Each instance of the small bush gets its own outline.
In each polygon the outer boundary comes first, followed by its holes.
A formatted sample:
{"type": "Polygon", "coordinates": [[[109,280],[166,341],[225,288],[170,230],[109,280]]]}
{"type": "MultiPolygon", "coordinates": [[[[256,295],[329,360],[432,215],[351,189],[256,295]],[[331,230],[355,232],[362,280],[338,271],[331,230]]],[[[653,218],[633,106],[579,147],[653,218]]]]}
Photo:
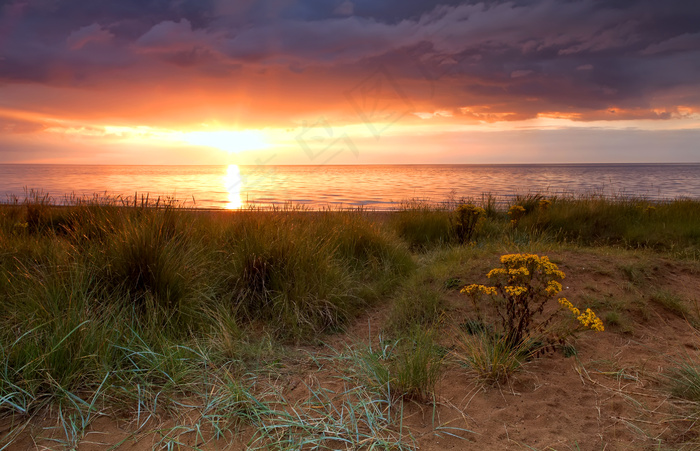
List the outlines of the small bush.
{"type": "Polygon", "coordinates": [[[401,346],[401,352],[397,358],[394,368],[396,392],[401,393],[404,398],[423,400],[428,400],[434,393],[436,385],[440,377],[443,359],[434,341],[434,331],[415,326],[401,346]]]}
{"type": "MultiPolygon", "coordinates": [[[[487,298],[485,305],[492,313],[492,317],[500,318],[500,332],[507,343],[516,348],[534,336],[544,336],[548,331],[548,326],[554,318],[556,311],[548,316],[544,316],[545,307],[562,289],[561,281],[566,275],[545,256],[530,254],[510,254],[501,256],[501,268],[492,269],[486,276],[495,282],[494,286],[472,284],[463,288],[461,292],[468,296],[480,321],[484,321],[481,299],[487,298]]],[[[559,298],[559,304],[570,311],[576,319],[579,326],[599,331],[603,331],[603,325],[592,310],[588,309],[582,313],[565,298],[559,298]]],[[[565,337],[560,333],[556,340],[563,343],[565,337]]],[[[569,329],[564,335],[573,333],[573,329],[569,329]]]]}
{"type": "Polygon", "coordinates": [[[520,194],[515,196],[515,205],[523,207],[523,214],[529,214],[539,210],[543,208],[543,200],[545,205],[548,201],[543,194],[536,193],[534,194],[520,194]]]}
{"type": "Polygon", "coordinates": [[[455,211],[455,234],[459,243],[462,244],[471,242],[477,230],[479,225],[485,218],[486,212],[483,208],[470,204],[460,204],[455,211]]]}
{"type": "Polygon", "coordinates": [[[619,312],[613,311],[606,313],[605,317],[606,323],[612,326],[620,326],[623,322],[619,312]]]}
{"type": "Polygon", "coordinates": [[[525,216],[527,212],[525,208],[521,205],[514,205],[509,208],[508,213],[510,220],[512,226],[515,227],[519,224],[520,220],[525,216]]]}
{"type": "Polygon", "coordinates": [[[388,236],[359,213],[311,213],[303,215],[292,213],[277,212],[241,216],[237,221],[226,226],[222,232],[224,245],[219,252],[224,288],[220,296],[232,305],[242,322],[261,321],[275,329],[280,337],[298,339],[326,330],[335,330],[376,298],[412,268],[413,263],[405,247],[394,237],[388,236]]]}
{"type": "Polygon", "coordinates": [[[260,220],[254,217],[246,218],[226,231],[226,246],[221,250],[223,275],[228,289],[223,295],[229,299],[241,319],[246,321],[261,320],[275,328],[280,334],[290,338],[299,337],[311,331],[319,331],[340,325],[356,307],[353,303],[361,301],[352,296],[351,275],[334,257],[335,249],[327,237],[321,237],[301,224],[297,224],[282,212],[272,220],[260,220]]]}

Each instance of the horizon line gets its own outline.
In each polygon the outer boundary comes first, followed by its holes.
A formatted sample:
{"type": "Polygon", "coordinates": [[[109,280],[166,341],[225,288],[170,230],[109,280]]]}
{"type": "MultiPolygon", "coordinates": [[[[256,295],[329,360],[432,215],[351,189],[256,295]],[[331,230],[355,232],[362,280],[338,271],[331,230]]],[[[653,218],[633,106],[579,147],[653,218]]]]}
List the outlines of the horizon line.
{"type": "Polygon", "coordinates": [[[577,165],[689,165],[700,164],[700,161],[646,162],[621,162],[539,162],[489,163],[385,163],[327,164],[244,164],[229,163],[209,164],[136,164],[114,163],[28,163],[0,162],[0,166],[88,166],[147,166],[162,167],[166,166],[175,167],[187,167],[228,166],[232,165],[248,167],[263,166],[286,167],[339,167],[346,166],[350,167],[355,166],[517,166],[538,166],[545,165],[554,166],[577,165]]]}

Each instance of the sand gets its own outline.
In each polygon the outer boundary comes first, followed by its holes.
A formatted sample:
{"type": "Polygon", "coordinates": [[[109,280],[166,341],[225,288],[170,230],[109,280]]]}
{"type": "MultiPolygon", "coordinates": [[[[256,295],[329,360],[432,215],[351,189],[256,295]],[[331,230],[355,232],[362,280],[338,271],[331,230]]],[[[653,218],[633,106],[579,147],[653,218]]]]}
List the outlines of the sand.
{"type": "MultiPolygon", "coordinates": [[[[700,271],[695,263],[673,261],[649,254],[617,254],[613,251],[567,251],[548,254],[566,274],[564,294],[575,303],[594,298],[616,307],[624,320],[619,325],[608,325],[603,333],[583,332],[576,341],[577,355],[568,357],[558,351],[529,362],[506,382],[493,385],[480,383],[463,366],[448,362],[437,388],[435,404],[413,401],[404,402],[403,433],[410,432],[417,448],[424,450],[463,449],[496,450],[512,449],[603,450],[693,448],[694,438],[684,402],[670,397],[665,376],[679,358],[692,355],[698,362],[699,334],[682,316],[650,301],[650,292],[666,288],[687,300],[690,308],[700,297],[700,271]]],[[[369,312],[350,326],[346,333],[327,337],[325,346],[300,347],[297,358],[284,363],[274,380],[291,403],[308,397],[307,385],[342,390],[333,368],[317,364],[307,355],[326,356],[377,338],[377,333],[386,319],[389,306],[381,306],[369,312]]],[[[163,430],[175,423],[165,413],[138,432],[134,418],[101,417],[92,422],[78,450],[146,450],[160,447],[162,436],[155,429],[163,430]]],[[[246,449],[254,431],[243,425],[236,433],[221,441],[187,432],[178,438],[183,444],[204,449],[246,449]]],[[[38,437],[48,436],[44,427],[55,425],[55,411],[37,419],[8,450],[61,449],[61,445],[38,437]]],[[[446,293],[451,307],[448,318],[456,320],[468,314],[465,299],[456,289],[446,293]]],[[[497,258],[495,254],[492,260],[466,270],[456,270],[454,276],[464,280],[478,279],[497,258]]],[[[448,348],[451,337],[444,333],[443,340],[448,348]]],[[[9,424],[6,419],[0,430],[9,424]]]]}

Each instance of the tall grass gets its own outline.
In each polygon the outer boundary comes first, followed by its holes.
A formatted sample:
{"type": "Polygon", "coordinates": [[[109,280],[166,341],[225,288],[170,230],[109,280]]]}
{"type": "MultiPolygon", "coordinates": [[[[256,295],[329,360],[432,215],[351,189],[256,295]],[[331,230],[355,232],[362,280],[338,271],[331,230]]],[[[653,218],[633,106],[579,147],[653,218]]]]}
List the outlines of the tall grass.
{"type": "Polygon", "coordinates": [[[514,347],[505,336],[499,336],[488,331],[481,325],[482,329],[472,330],[468,333],[461,331],[457,332],[457,341],[452,355],[467,368],[468,372],[472,373],[478,379],[486,383],[497,383],[505,381],[521,368],[531,351],[528,342],[524,342],[514,347]]]}
{"type": "Polygon", "coordinates": [[[435,330],[416,326],[398,338],[394,340],[381,340],[378,346],[361,351],[355,355],[355,365],[363,383],[381,393],[383,397],[393,400],[404,399],[412,399],[422,401],[433,399],[436,386],[442,373],[443,358],[435,340],[435,330]]]}
{"type": "Polygon", "coordinates": [[[687,356],[683,359],[673,363],[676,365],[670,370],[668,375],[671,394],[676,397],[688,400],[696,403],[696,409],[700,411],[700,363],[697,358],[687,356]]]}
{"type": "Polygon", "coordinates": [[[85,394],[100,392],[100,402],[133,405],[135,395],[139,409],[166,405],[164,391],[173,399],[186,395],[190,382],[199,378],[202,367],[194,363],[198,348],[220,364],[253,352],[242,350],[259,336],[312,343],[322,331],[337,329],[394,287],[414,264],[404,244],[360,212],[318,213],[288,211],[237,213],[191,212],[169,204],[143,202],[131,207],[117,203],[82,203],[72,206],[54,206],[46,196],[25,202],[0,207],[0,415],[31,416],[47,406],[57,406],[66,421],[84,406],[85,394]]]}
{"type": "MultiPolygon", "coordinates": [[[[410,249],[422,251],[437,246],[460,255],[454,260],[478,259],[484,244],[513,245],[515,237],[651,248],[698,256],[700,202],[684,200],[654,204],[638,200],[612,200],[595,197],[553,198],[546,211],[531,201],[530,210],[514,229],[491,196],[486,200],[487,216],[475,245],[457,250],[451,211],[415,204],[399,212],[376,214],[361,211],[317,212],[287,210],[227,212],[189,211],[159,200],[107,199],[84,200],[60,207],[39,192],[27,201],[0,205],[0,418],[12,418],[13,431],[0,441],[0,448],[11,442],[32,417],[49,410],[63,422],[55,438],[69,448],[78,443],[92,420],[105,409],[136,415],[136,429],[147,428],[164,415],[182,410],[186,399],[198,399],[199,418],[180,431],[169,431],[163,438],[175,447],[180,433],[207,426],[220,437],[241,421],[254,425],[260,432],[253,443],[264,447],[279,439],[290,446],[331,446],[354,434],[353,446],[366,443],[398,450],[404,445],[386,409],[399,398],[430,399],[440,374],[443,357],[435,342],[434,331],[445,308],[443,282],[452,272],[417,278],[409,277],[416,264],[410,249]],[[285,410],[281,395],[256,392],[255,377],[244,376],[250,365],[272,365],[285,351],[279,342],[314,343],[326,332],[337,331],[375,302],[392,298],[395,302],[390,316],[397,338],[354,359],[363,362],[362,390],[347,388],[343,402],[325,405],[322,413],[314,410],[318,402],[333,401],[324,390],[312,389],[316,401],[285,410]]],[[[497,343],[472,336],[463,339],[463,354],[472,368],[484,367],[484,377],[498,379],[516,369],[522,356],[504,356],[497,343]]],[[[659,300],[669,309],[676,304],[659,300]]]]}
{"type": "Polygon", "coordinates": [[[606,244],[616,244],[631,247],[647,247],[661,250],[682,251],[689,247],[697,247],[700,243],[700,230],[697,226],[700,215],[700,201],[685,199],[665,202],[650,202],[644,199],[628,198],[610,198],[593,195],[588,196],[552,197],[549,205],[546,209],[538,208],[533,205],[521,222],[521,226],[558,235],[560,239],[573,240],[587,245],[606,244]]]}
{"type": "Polygon", "coordinates": [[[227,293],[223,296],[244,320],[261,320],[282,328],[282,334],[297,337],[324,330],[337,328],[388,289],[397,279],[411,269],[412,261],[406,251],[396,239],[385,234],[376,225],[360,215],[322,213],[318,216],[303,216],[284,214],[266,214],[246,215],[222,231],[222,247],[220,251],[224,285],[227,293]]]}
{"type": "Polygon", "coordinates": [[[447,309],[443,290],[437,289],[426,283],[418,277],[414,277],[406,282],[398,291],[396,295],[389,315],[388,326],[395,331],[407,331],[417,325],[424,326],[431,326],[437,324],[441,317],[447,309]]]}
{"type": "Polygon", "coordinates": [[[457,238],[453,225],[451,211],[423,202],[414,201],[403,204],[399,211],[393,213],[389,219],[389,224],[396,234],[409,244],[413,250],[426,249],[437,245],[455,243],[457,238]]]}

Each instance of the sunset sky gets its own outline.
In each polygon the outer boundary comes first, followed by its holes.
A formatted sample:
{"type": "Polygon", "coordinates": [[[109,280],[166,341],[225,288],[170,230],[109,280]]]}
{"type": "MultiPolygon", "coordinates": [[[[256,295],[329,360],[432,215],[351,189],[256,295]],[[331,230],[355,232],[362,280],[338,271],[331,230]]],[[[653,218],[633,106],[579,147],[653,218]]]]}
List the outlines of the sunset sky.
{"type": "Polygon", "coordinates": [[[423,1],[419,0],[102,0],[4,0],[0,5],[0,163],[169,164],[300,164],[626,162],[700,162],[700,1],[610,0],[423,1]]]}

